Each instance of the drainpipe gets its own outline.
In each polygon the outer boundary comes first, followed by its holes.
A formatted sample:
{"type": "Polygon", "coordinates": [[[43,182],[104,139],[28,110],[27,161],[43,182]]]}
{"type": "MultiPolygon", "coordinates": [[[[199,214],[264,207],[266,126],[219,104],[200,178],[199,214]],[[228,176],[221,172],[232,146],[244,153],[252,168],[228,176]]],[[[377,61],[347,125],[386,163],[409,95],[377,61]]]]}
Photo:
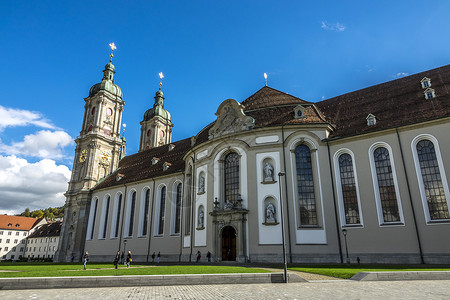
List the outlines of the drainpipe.
{"type": "Polygon", "coordinates": [[[191,207],[191,222],[190,243],[190,251],[189,262],[191,262],[191,259],[193,251],[193,237],[195,228],[194,223],[194,211],[193,207],[195,194],[195,181],[196,177],[195,168],[195,153],[193,150],[193,155],[191,158],[193,164],[192,171],[192,188],[191,207]]]}
{"type": "MultiPolygon", "coordinates": [[[[185,182],[186,176],[184,171],[183,174],[183,179],[182,190],[182,194],[181,201],[182,201],[181,205],[181,209],[180,216],[181,216],[180,221],[180,247],[179,262],[181,262],[182,253],[183,243],[183,221],[182,223],[183,218],[182,218],[184,211],[184,207],[183,202],[185,187],[185,182]]],[[[175,221],[178,222],[178,220],[175,221]]]]}
{"type": "MultiPolygon", "coordinates": [[[[292,256],[291,239],[290,218],[289,207],[289,203],[288,198],[289,200],[288,194],[289,196],[288,190],[287,179],[288,175],[284,176],[285,194],[286,210],[288,235],[289,253],[289,260],[291,264],[292,262],[292,256]]],[[[285,147],[284,126],[283,124],[282,127],[282,149],[283,159],[284,171],[286,174],[286,166],[285,147]]],[[[280,193],[280,197],[282,196],[280,193]]],[[[280,176],[279,179],[281,180],[280,176]]]]}
{"type": "Polygon", "coordinates": [[[121,246],[123,239],[123,230],[124,224],[125,210],[127,194],[127,186],[128,185],[124,184],[125,188],[123,199],[122,217],[122,219],[121,223],[122,223],[120,232],[118,250],[119,251],[121,250],[121,246]]]}
{"type": "Polygon", "coordinates": [[[154,203],[155,193],[155,182],[154,178],[152,178],[153,184],[152,196],[152,200],[151,211],[149,219],[150,227],[148,234],[148,240],[149,238],[148,244],[148,248],[146,261],[148,262],[149,260],[150,247],[151,243],[152,234],[153,216],[154,203]]]}
{"type": "Polygon", "coordinates": [[[334,177],[334,173],[332,167],[331,155],[330,150],[329,142],[327,141],[328,154],[330,171],[331,176],[331,180],[333,195],[333,201],[334,207],[336,231],[338,242],[339,248],[339,252],[341,263],[344,263],[342,249],[340,232],[339,228],[340,228],[339,220],[340,220],[338,215],[336,201],[336,193],[334,183],[335,178],[334,177]]]}
{"type": "Polygon", "coordinates": [[[413,219],[415,227],[415,230],[417,238],[420,255],[421,260],[421,264],[425,264],[424,260],[421,242],[420,235],[418,229],[415,210],[414,208],[413,201],[411,196],[411,192],[409,182],[408,175],[406,169],[405,162],[400,137],[397,126],[396,128],[395,128],[398,140],[401,155],[403,167],[405,175],[409,198],[412,211],[413,219]]]}

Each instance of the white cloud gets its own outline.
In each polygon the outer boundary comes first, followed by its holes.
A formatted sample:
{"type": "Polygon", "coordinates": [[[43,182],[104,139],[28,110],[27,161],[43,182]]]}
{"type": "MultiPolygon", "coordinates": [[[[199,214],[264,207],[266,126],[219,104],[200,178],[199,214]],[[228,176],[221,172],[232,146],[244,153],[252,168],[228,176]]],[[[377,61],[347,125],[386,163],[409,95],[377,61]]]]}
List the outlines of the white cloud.
{"type": "Polygon", "coordinates": [[[333,24],[334,23],[329,23],[326,21],[322,21],[321,29],[322,28],[326,30],[329,30],[338,32],[342,32],[347,28],[343,24],[338,22],[333,24]]]}
{"type": "Polygon", "coordinates": [[[30,156],[42,158],[46,158],[59,159],[64,158],[64,147],[73,144],[73,140],[70,135],[63,131],[56,131],[42,130],[34,134],[30,134],[25,136],[23,141],[19,142],[15,142],[10,145],[5,145],[0,140],[0,152],[9,155],[30,156]]]}
{"type": "Polygon", "coordinates": [[[34,112],[26,110],[16,109],[12,108],[8,108],[0,105],[0,131],[2,131],[7,127],[27,126],[32,125],[44,128],[51,129],[55,129],[55,126],[50,123],[51,122],[47,120],[38,112],[34,112]]]}
{"type": "Polygon", "coordinates": [[[400,72],[396,74],[396,77],[404,77],[409,75],[409,73],[404,72],[400,72]]]}
{"type": "Polygon", "coordinates": [[[67,166],[61,165],[57,165],[54,160],[44,159],[35,163],[30,163],[26,160],[13,155],[9,156],[0,156],[0,214],[21,213],[27,206],[31,210],[50,207],[62,206],[65,200],[64,193],[67,189],[71,174],[71,172],[67,166]]]}

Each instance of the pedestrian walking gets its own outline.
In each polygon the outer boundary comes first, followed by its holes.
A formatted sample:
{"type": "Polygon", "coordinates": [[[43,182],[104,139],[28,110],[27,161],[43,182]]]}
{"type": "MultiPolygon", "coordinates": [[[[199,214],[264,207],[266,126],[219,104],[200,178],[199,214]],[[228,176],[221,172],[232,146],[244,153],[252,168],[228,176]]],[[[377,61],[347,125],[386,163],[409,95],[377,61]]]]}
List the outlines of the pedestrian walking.
{"type": "Polygon", "coordinates": [[[200,262],[201,257],[201,253],[199,250],[197,253],[197,260],[196,261],[197,263],[200,262]]]}
{"type": "Polygon", "coordinates": [[[71,261],[73,264],[74,260],[74,255],[72,255],[71,257],[71,261]]]}
{"type": "Polygon", "coordinates": [[[154,251],[151,257],[152,257],[152,263],[156,262],[155,261],[155,257],[156,255],[154,251]]]}
{"type": "Polygon", "coordinates": [[[157,255],[157,261],[158,265],[160,261],[160,255],[161,257],[160,252],[160,250],[157,255]]]}
{"type": "Polygon", "coordinates": [[[132,258],[131,251],[128,251],[127,258],[126,257],[126,262],[127,268],[129,267],[131,262],[132,262],[132,258]]]}
{"type": "Polygon", "coordinates": [[[84,270],[86,270],[86,265],[89,259],[89,256],[88,251],[86,251],[83,257],[84,265],[84,270]]]}
{"type": "Polygon", "coordinates": [[[123,251],[121,255],[121,261],[120,259],[121,263],[121,264],[125,264],[125,260],[124,253],[123,251]]]}
{"type": "Polygon", "coordinates": [[[117,252],[114,259],[114,263],[115,269],[118,269],[119,262],[121,257],[120,251],[117,251],[117,252]]]}
{"type": "Polygon", "coordinates": [[[208,262],[211,262],[211,252],[209,251],[208,250],[207,255],[208,262]]]}

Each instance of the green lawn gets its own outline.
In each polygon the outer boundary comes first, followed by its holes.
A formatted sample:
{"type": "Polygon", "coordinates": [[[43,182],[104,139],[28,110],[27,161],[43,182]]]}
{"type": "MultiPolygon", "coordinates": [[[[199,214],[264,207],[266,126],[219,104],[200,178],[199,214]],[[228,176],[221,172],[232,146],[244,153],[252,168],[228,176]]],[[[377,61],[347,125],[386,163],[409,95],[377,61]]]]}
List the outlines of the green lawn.
{"type": "Polygon", "coordinates": [[[348,279],[350,278],[359,272],[372,272],[395,271],[450,271],[450,268],[445,268],[425,266],[421,267],[396,266],[378,265],[380,266],[368,265],[329,265],[327,266],[316,266],[294,267],[287,268],[290,270],[300,271],[324,275],[341,278],[348,279]]]}
{"type": "Polygon", "coordinates": [[[265,270],[252,268],[228,266],[206,265],[201,265],[191,266],[187,265],[177,266],[151,266],[133,265],[127,269],[126,266],[121,265],[117,271],[112,264],[103,264],[95,263],[89,264],[86,271],[83,270],[83,265],[79,263],[77,264],[38,263],[1,263],[0,266],[0,278],[23,277],[48,277],[71,276],[85,276],[138,275],[158,275],[181,274],[203,274],[226,273],[259,273],[270,272],[265,270]],[[1,272],[2,270],[9,271],[17,271],[15,272],[1,272]]]}

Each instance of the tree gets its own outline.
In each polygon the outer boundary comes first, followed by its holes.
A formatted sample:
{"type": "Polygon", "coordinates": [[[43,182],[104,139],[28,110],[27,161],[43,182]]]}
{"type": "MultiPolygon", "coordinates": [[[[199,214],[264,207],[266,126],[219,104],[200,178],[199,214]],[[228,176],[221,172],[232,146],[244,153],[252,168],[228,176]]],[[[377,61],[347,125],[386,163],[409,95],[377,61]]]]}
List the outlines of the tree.
{"type": "Polygon", "coordinates": [[[31,213],[31,217],[38,218],[44,217],[43,216],[44,214],[42,210],[36,210],[31,213]]]}
{"type": "Polygon", "coordinates": [[[26,208],[24,212],[19,215],[21,216],[28,217],[32,216],[31,215],[29,208],[26,208]]]}

